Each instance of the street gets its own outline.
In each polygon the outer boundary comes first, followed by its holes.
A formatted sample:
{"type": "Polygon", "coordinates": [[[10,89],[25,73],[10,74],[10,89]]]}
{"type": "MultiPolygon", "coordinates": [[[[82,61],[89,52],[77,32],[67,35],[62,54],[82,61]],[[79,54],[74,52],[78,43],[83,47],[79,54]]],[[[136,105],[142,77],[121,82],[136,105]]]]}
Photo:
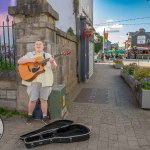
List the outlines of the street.
{"type": "MultiPolygon", "coordinates": [[[[84,83],[78,84],[67,96],[68,104],[68,108],[69,112],[66,118],[72,120],[76,123],[80,123],[88,126],[91,130],[91,138],[87,141],[74,143],[62,144],[50,144],[34,148],[34,150],[150,150],[150,115],[149,110],[144,110],[140,108],[135,98],[130,89],[123,80],[120,76],[120,70],[116,69],[115,70],[111,64],[96,64],[94,74],[91,79],[84,83]],[[89,101],[89,99],[82,101],[83,97],[78,96],[81,92],[84,89],[88,89],[100,91],[104,91],[103,97],[99,97],[99,100],[93,101],[89,101]],[[77,96],[80,101],[76,101],[77,96]]],[[[26,148],[23,142],[19,140],[19,136],[30,131],[37,129],[42,126],[41,122],[36,122],[30,126],[26,124],[24,119],[19,116],[7,118],[4,121],[5,130],[4,131],[4,135],[0,142],[1,150],[22,150],[26,149],[26,148]]]]}

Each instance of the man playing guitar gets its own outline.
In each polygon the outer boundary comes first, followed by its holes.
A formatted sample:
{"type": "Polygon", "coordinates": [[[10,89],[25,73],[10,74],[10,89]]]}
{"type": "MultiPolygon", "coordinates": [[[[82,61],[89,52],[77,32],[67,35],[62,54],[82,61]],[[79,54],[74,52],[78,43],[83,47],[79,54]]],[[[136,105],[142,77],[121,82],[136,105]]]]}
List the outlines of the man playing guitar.
{"type": "MultiPolygon", "coordinates": [[[[44,46],[42,41],[39,40],[35,42],[35,51],[29,52],[24,56],[19,59],[18,62],[19,65],[24,65],[32,63],[36,63],[36,58],[40,57],[44,59],[48,59],[48,62],[43,66],[44,70],[43,72],[38,74],[33,80],[22,80],[22,84],[23,84],[27,86],[27,92],[29,97],[28,110],[28,116],[27,123],[32,123],[33,119],[32,114],[34,110],[36,103],[36,102],[39,98],[41,103],[41,109],[43,114],[43,118],[42,121],[46,124],[48,124],[49,120],[49,118],[47,115],[47,110],[48,106],[47,101],[52,89],[53,81],[53,69],[54,71],[57,67],[57,65],[54,59],[49,53],[45,53],[43,49],[44,49],[44,46]]],[[[36,68],[32,68],[33,72],[36,71],[36,68]]],[[[30,72],[30,68],[28,66],[29,70],[30,72]]]]}

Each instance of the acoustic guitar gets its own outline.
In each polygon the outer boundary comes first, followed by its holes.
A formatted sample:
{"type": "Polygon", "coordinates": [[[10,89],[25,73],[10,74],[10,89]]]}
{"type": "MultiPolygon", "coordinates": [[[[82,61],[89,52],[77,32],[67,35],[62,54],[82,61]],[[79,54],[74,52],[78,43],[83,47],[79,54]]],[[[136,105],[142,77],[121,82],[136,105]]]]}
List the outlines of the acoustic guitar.
{"type": "MultiPolygon", "coordinates": [[[[33,80],[40,74],[44,72],[45,72],[44,67],[49,60],[49,58],[45,59],[44,58],[40,56],[41,57],[36,57],[35,60],[35,62],[31,62],[23,64],[21,64],[18,66],[18,70],[20,75],[23,80],[31,82],[33,80]]],[[[53,56],[55,58],[61,55],[68,55],[72,52],[68,51],[64,51],[60,54],[57,54],[53,56]]]]}

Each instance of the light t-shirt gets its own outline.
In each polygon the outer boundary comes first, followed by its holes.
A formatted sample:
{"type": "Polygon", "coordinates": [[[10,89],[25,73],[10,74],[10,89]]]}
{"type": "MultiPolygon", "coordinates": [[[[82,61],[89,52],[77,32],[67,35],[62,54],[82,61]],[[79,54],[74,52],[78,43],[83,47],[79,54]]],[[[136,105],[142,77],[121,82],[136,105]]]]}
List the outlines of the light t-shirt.
{"type": "MultiPolygon", "coordinates": [[[[22,80],[22,84],[27,86],[31,86],[31,83],[33,82],[37,82],[42,83],[42,87],[51,86],[53,85],[53,73],[51,67],[51,63],[48,61],[44,67],[45,72],[38,75],[33,81],[29,82],[24,80],[22,80]]],[[[29,52],[24,56],[22,57],[25,58],[35,58],[39,56],[43,57],[43,53],[42,55],[36,55],[36,53],[34,50],[33,52],[29,52]]],[[[52,56],[48,53],[45,53],[44,51],[45,57],[45,59],[49,58],[52,56]]]]}

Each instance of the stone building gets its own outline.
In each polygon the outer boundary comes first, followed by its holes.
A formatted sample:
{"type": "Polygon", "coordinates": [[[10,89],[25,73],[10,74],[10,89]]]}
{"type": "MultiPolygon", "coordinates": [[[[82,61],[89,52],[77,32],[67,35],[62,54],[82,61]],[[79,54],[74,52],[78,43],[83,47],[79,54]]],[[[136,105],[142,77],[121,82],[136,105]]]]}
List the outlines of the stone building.
{"type": "MultiPolygon", "coordinates": [[[[53,55],[60,53],[64,50],[70,50],[72,55],[59,56],[55,59],[58,65],[58,69],[54,74],[54,84],[64,84],[66,87],[66,93],[70,91],[75,85],[79,81],[84,81],[91,77],[93,73],[93,69],[94,59],[93,61],[94,48],[93,39],[86,37],[86,38],[82,36],[82,31],[85,26],[87,21],[91,20],[93,24],[93,0],[79,1],[79,14],[77,18],[79,22],[77,24],[76,19],[73,13],[73,0],[64,0],[62,6],[60,1],[56,0],[55,1],[49,0],[16,0],[16,6],[9,7],[9,14],[14,17],[14,22],[13,29],[15,38],[16,60],[27,52],[34,50],[34,42],[40,38],[44,43],[46,52],[49,52],[53,55]],[[69,36],[66,32],[69,27],[72,27],[74,32],[78,36],[69,36]],[[71,7],[66,9],[66,4],[71,7]],[[55,5],[59,3],[61,5],[55,5]],[[84,9],[85,13],[82,13],[84,9]]],[[[18,110],[23,111],[27,110],[28,97],[26,93],[26,87],[21,84],[21,79],[17,71],[1,71],[0,76],[0,106],[7,107],[18,110]]]]}
{"type": "MultiPolygon", "coordinates": [[[[58,69],[54,74],[54,85],[63,84],[66,86],[66,93],[74,87],[77,82],[77,42],[76,37],[67,35],[65,32],[56,27],[56,21],[59,20],[59,15],[46,0],[16,0],[16,6],[9,7],[9,13],[14,19],[13,29],[15,38],[16,60],[21,56],[23,56],[26,52],[34,50],[34,42],[40,38],[44,43],[46,52],[50,52],[53,55],[59,53],[60,55],[63,50],[70,50],[72,54],[63,56],[61,55],[55,58],[58,65],[58,69]]],[[[21,84],[21,79],[17,71],[0,71],[0,106],[15,109],[22,111],[27,111],[28,97],[26,93],[26,87],[21,84]]]]}

